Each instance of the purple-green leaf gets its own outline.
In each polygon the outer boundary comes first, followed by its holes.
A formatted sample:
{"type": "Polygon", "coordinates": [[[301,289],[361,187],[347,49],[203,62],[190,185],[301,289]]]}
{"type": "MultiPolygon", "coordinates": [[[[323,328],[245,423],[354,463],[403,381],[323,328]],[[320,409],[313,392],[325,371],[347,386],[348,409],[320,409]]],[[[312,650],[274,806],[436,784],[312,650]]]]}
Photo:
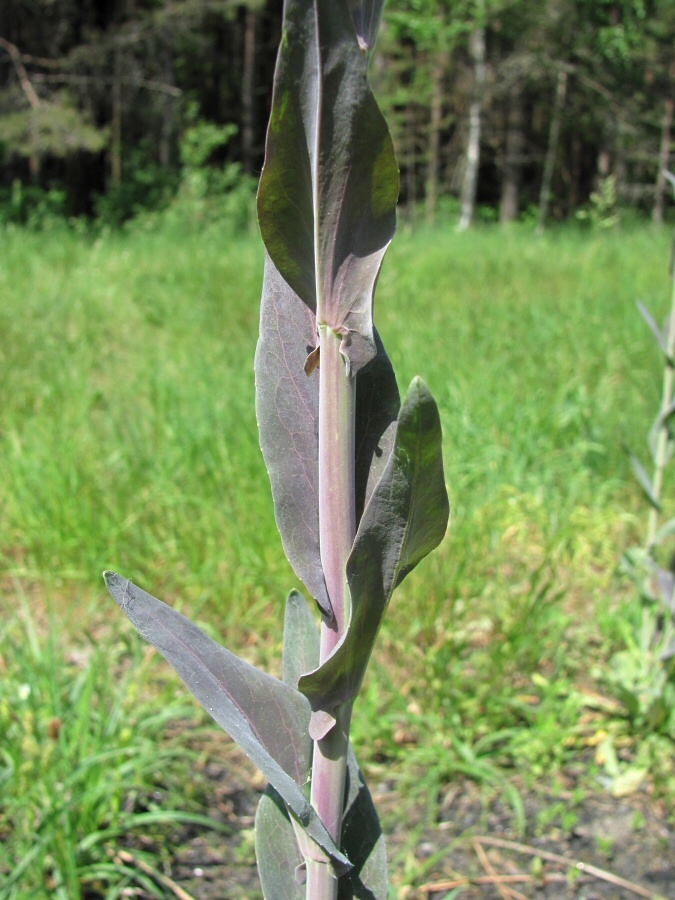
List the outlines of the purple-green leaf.
{"type": "MultiPolygon", "coordinates": [[[[387,900],[387,861],[384,837],[373,802],[350,744],[348,751],[344,814],[340,847],[354,867],[338,880],[338,900],[355,900],[360,897],[375,900],[387,900]]],[[[296,835],[283,800],[274,789],[269,787],[260,799],[256,816],[256,854],[260,878],[266,900],[297,900],[306,896],[302,885],[303,859],[297,843],[296,835]]]]}
{"type": "Polygon", "coordinates": [[[282,666],[282,675],[285,683],[296,689],[300,677],[315,668],[319,663],[320,644],[319,633],[312,611],[302,595],[296,591],[291,591],[288,596],[285,609],[282,666]]]}
{"type": "Polygon", "coordinates": [[[276,518],[285,553],[294,570],[325,613],[330,616],[331,611],[320,558],[318,496],[318,430],[319,396],[317,375],[306,376],[303,364],[316,342],[315,316],[281,277],[268,255],[266,259],[260,325],[260,335],[255,355],[256,407],[261,447],[270,478],[276,518]]]}
{"type": "Polygon", "coordinates": [[[306,896],[302,880],[304,865],[304,861],[297,842],[296,835],[283,798],[269,785],[259,800],[255,821],[255,838],[257,867],[265,900],[300,900],[306,896]]]}
{"type": "Polygon", "coordinates": [[[375,328],[374,333],[377,355],[358,376],[356,387],[355,456],[355,508],[357,525],[389,458],[393,445],[400,402],[398,387],[392,365],[379,336],[375,328]]]}
{"type": "Polygon", "coordinates": [[[339,879],[338,900],[351,900],[355,898],[368,898],[372,900],[386,900],[388,893],[388,873],[385,840],[374,804],[350,743],[347,758],[346,794],[342,829],[341,848],[354,867],[339,879]]]}
{"type": "Polygon", "coordinates": [[[367,81],[367,59],[354,29],[357,18],[361,43],[373,41],[379,3],[364,4],[362,18],[353,2],[345,0],[285,0],[283,30],[276,70],[265,160],[258,195],[258,214],[265,247],[282,278],[316,315],[318,322],[343,335],[341,349],[355,375],[376,354],[372,318],[373,294],[382,259],[395,230],[395,212],[398,189],[398,170],[389,131],[367,81]]]}
{"type": "Polygon", "coordinates": [[[308,702],[298,691],[256,668],[224,648],[178,612],[115,573],[105,572],[104,579],[112,597],[144,638],[157,648],[179,675],[198,701],[248,755],[284,799],[309,835],[327,851],[344,872],[350,864],[337,848],[301,790],[309,771],[311,746],[307,738],[308,702]]]}
{"type": "Polygon", "coordinates": [[[393,590],[424,556],[441,542],[447,526],[449,507],[443,472],[440,421],[436,403],[423,381],[417,377],[412,383],[399,413],[393,452],[363,514],[347,565],[347,575],[351,599],[351,614],[346,634],[333,653],[318,669],[300,679],[298,687],[311,701],[313,710],[333,713],[337,706],[352,699],[358,694],[377,633],[393,590]]]}

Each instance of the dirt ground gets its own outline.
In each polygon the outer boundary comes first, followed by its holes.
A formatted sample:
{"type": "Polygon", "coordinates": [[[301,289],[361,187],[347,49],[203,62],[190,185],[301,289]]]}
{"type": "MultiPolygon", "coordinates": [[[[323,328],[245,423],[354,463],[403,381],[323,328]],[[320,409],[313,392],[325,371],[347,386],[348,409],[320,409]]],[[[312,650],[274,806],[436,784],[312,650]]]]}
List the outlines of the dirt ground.
{"type": "MultiPolygon", "coordinates": [[[[525,828],[519,830],[513,807],[498,795],[490,797],[478,786],[464,780],[444,787],[438,798],[434,820],[425,824],[428,810],[414,808],[397,794],[395,784],[372,784],[373,796],[383,822],[391,865],[392,896],[414,900],[440,900],[445,897],[561,900],[621,900],[634,897],[675,898],[675,827],[664,802],[654,799],[647,784],[629,797],[615,798],[599,789],[573,792],[574,776],[558,792],[518,787],[525,813],[525,828]]],[[[236,900],[261,898],[254,857],[253,828],[255,811],[262,784],[234,750],[223,763],[208,763],[205,773],[213,790],[210,814],[233,828],[230,836],[213,832],[185,833],[173,856],[171,876],[177,887],[166,896],[180,895],[180,889],[195,900],[236,900]]]]}

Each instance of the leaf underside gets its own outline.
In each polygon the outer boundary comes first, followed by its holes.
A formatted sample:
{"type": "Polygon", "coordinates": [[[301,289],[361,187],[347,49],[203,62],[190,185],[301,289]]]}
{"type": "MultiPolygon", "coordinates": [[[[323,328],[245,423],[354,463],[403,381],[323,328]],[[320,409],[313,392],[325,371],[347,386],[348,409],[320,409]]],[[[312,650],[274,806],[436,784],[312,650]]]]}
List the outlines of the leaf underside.
{"type": "Polygon", "coordinates": [[[260,799],[256,813],[255,826],[256,861],[264,897],[268,900],[304,900],[305,890],[298,876],[302,869],[304,861],[299,849],[294,829],[282,797],[269,785],[260,799]]]}
{"type": "Polygon", "coordinates": [[[393,450],[382,475],[363,514],[347,565],[347,575],[351,599],[351,615],[346,634],[328,659],[317,669],[301,678],[297,687],[311,700],[313,710],[331,713],[340,705],[358,694],[378,630],[393,590],[414,567],[442,540],[447,526],[449,507],[443,472],[440,419],[435,401],[423,381],[417,377],[412,383],[399,414],[393,450]]]}
{"type": "Polygon", "coordinates": [[[248,755],[284,799],[309,835],[329,853],[341,872],[349,868],[349,863],[336,846],[301,790],[310,767],[311,745],[307,737],[308,703],[298,691],[256,668],[224,648],[178,612],[115,573],[105,572],[104,576],[107,587],[115,601],[144,638],[157,648],[179,675],[198,701],[248,755]]]}
{"type": "MultiPolygon", "coordinates": [[[[304,363],[315,341],[315,316],[280,276],[268,256],[265,265],[265,285],[261,306],[260,335],[255,355],[256,409],[261,447],[270,478],[277,523],[285,553],[294,570],[326,616],[332,617],[320,556],[318,498],[318,430],[320,369],[309,376],[305,374],[304,363]]],[[[356,510],[358,520],[391,453],[400,401],[393,368],[376,329],[373,333],[377,356],[357,375],[355,436],[356,510]]]]}

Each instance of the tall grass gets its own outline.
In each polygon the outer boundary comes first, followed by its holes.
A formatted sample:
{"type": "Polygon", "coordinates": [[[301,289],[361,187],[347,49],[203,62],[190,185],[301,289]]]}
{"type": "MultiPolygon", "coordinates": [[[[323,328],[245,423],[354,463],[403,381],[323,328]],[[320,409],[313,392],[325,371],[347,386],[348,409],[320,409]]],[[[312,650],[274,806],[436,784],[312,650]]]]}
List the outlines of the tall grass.
{"type": "MultiPolygon", "coordinates": [[[[252,367],[262,260],[257,240],[225,238],[212,226],[203,233],[150,233],[83,239],[66,231],[47,234],[6,231],[1,244],[0,453],[6,466],[0,489],[3,514],[0,548],[3,569],[30,580],[85,584],[98,592],[98,572],[111,564],[195,602],[208,599],[223,616],[252,626],[262,604],[279,597],[293,580],[279,550],[254,420],[252,367]]],[[[649,230],[595,234],[567,230],[536,239],[526,231],[483,230],[462,235],[440,230],[400,235],[387,261],[378,292],[377,319],[404,383],[423,367],[440,399],[447,436],[447,469],[455,507],[455,525],[443,556],[429,562],[442,595],[479,556],[482,581],[509,524],[537,529],[550,545],[564,541],[585,553],[584,516],[599,538],[636,499],[620,444],[640,433],[657,386],[657,367],[647,350],[649,338],[635,316],[635,298],[660,299],[667,235],[649,230]]],[[[528,543],[527,535],[509,532],[507,543],[528,543]]]]}
{"type": "Polygon", "coordinates": [[[194,755],[179,741],[166,739],[168,727],[191,717],[191,707],[177,701],[171,687],[152,697],[147,696],[150,660],[137,643],[89,633],[66,649],[61,641],[58,621],[46,637],[39,632],[19,588],[21,612],[0,625],[2,679],[0,692],[0,900],[20,900],[25,897],[76,900],[83,896],[114,898],[143,887],[146,896],[162,896],[162,868],[166,837],[176,830],[177,823],[212,824],[202,815],[184,810],[188,798],[176,788],[184,783],[194,755]],[[121,844],[128,848],[121,858],[117,855],[121,844]]]}
{"type": "MultiPolygon", "coordinates": [[[[616,574],[619,555],[643,529],[641,489],[633,482],[623,444],[639,450],[658,399],[660,375],[650,336],[635,311],[635,300],[645,299],[658,318],[668,306],[663,260],[668,258],[669,234],[648,228],[597,233],[569,228],[535,238],[529,229],[481,229],[460,235],[442,228],[400,233],[388,254],[377,296],[376,319],[403,386],[422,370],[440,404],[454,523],[443,546],[400,588],[361,699],[369,714],[355,718],[354,739],[364,764],[376,770],[381,757],[408,788],[409,802],[436,795],[437,785],[460,772],[504,788],[506,766],[535,777],[553,771],[569,755],[584,750],[599,724],[583,712],[586,694],[602,686],[604,661],[621,642],[624,586],[616,574]]],[[[0,240],[0,610],[12,623],[18,580],[56,612],[57,641],[71,641],[108,605],[99,572],[116,567],[193,615],[202,613],[222,638],[265,665],[279,656],[277,625],[283,596],[296,583],[281,551],[255,425],[253,370],[262,264],[258,239],[233,237],[212,224],[199,233],[174,229],[84,237],[64,229],[42,234],[7,229],[0,240]]],[[[32,649],[3,633],[5,666],[28,666],[32,649]]]]}

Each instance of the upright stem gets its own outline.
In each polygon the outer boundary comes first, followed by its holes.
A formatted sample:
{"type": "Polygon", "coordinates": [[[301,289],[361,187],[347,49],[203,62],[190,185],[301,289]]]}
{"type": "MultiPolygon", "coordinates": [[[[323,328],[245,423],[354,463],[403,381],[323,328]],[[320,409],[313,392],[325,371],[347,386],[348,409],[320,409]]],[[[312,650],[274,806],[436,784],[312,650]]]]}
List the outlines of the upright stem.
{"type": "MultiPolygon", "coordinates": [[[[675,370],[673,362],[675,355],[675,264],[671,272],[673,281],[671,307],[666,338],[667,344],[666,348],[667,354],[664,372],[661,408],[661,422],[658,434],[655,457],[655,465],[652,483],[653,494],[656,500],[660,502],[663,483],[663,475],[668,457],[669,427],[664,417],[673,400],[673,391],[675,384],[675,370]]],[[[659,511],[653,506],[649,515],[647,549],[649,553],[653,553],[656,543],[656,537],[659,519],[659,511]]]]}
{"type": "MultiPolygon", "coordinates": [[[[340,351],[342,336],[326,325],[319,324],[320,351],[319,450],[319,519],[321,558],[326,584],[334,615],[332,622],[324,620],[321,630],[321,663],[328,658],[344,633],[349,613],[346,579],[346,563],[354,540],[355,530],[354,420],[355,402],[355,379],[347,371],[346,362],[340,351]]],[[[350,704],[337,711],[335,724],[323,738],[315,741],[311,785],[311,802],[334,841],[340,847],[351,708],[350,704]]],[[[337,896],[337,878],[327,861],[308,860],[306,897],[310,900],[334,900],[337,896]]]]}

